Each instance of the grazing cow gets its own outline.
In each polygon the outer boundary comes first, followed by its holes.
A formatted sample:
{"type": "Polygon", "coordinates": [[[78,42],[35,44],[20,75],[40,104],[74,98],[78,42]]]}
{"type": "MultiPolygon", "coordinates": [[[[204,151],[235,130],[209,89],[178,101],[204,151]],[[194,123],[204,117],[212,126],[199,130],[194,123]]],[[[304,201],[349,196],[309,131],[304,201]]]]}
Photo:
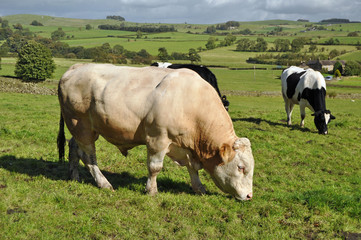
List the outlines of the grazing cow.
{"type": "Polygon", "coordinates": [[[214,88],[217,92],[226,110],[228,111],[229,105],[229,101],[228,101],[226,96],[224,95],[222,96],[218,87],[218,85],[217,80],[214,74],[206,67],[201,65],[187,64],[174,64],[166,62],[156,62],[150,65],[152,66],[156,66],[162,68],[167,68],[176,69],[185,68],[190,69],[196,72],[206,81],[214,87],[214,88]]]}
{"type": "Polygon", "coordinates": [[[305,70],[298,67],[292,66],[283,71],[281,76],[282,86],[282,93],[285,103],[285,108],[287,115],[287,124],[291,126],[291,117],[294,104],[300,104],[301,120],[301,127],[304,127],[305,107],[307,107],[313,112],[314,122],[318,130],[318,134],[327,134],[328,132],[327,125],[331,119],[335,119],[329,110],[326,110],[325,95],[326,97],[326,86],[324,78],[320,72],[311,69],[305,70]]]}
{"type": "Polygon", "coordinates": [[[254,164],[250,141],[246,138],[238,138],[235,133],[232,122],[228,114],[221,104],[215,91],[193,71],[186,69],[173,70],[150,67],[139,68],[131,67],[121,67],[108,64],[79,64],[71,67],[62,77],[59,83],[58,94],[61,110],[61,118],[58,139],[59,156],[62,160],[64,156],[64,121],[73,137],[69,143],[69,161],[71,178],[79,179],[78,167],[79,157],[89,170],[99,187],[113,189],[111,185],[98,168],[95,151],[95,142],[100,135],[119,149],[125,157],[128,151],[137,145],[147,145],[147,165],[149,174],[146,186],[146,190],[151,196],[157,193],[156,177],[163,167],[163,159],[166,155],[182,166],[186,166],[190,175],[192,188],[197,193],[204,194],[205,190],[200,181],[198,171],[203,168],[209,173],[217,186],[222,190],[241,200],[248,200],[252,198],[252,184],[254,164]]]}

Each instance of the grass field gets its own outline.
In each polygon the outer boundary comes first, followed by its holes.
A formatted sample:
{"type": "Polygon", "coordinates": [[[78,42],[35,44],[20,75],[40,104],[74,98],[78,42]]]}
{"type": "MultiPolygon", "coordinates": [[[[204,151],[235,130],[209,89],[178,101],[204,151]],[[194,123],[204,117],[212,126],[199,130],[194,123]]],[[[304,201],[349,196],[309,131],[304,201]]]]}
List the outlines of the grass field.
{"type": "Polygon", "coordinates": [[[197,239],[277,239],[294,238],[332,239],[361,235],[361,192],[359,186],[361,181],[360,150],[360,100],[353,102],[348,99],[327,99],[328,106],[337,118],[330,126],[328,136],[318,135],[308,111],[305,129],[301,129],[295,124],[299,122],[298,109],[294,113],[294,127],[285,127],[282,98],[278,97],[262,97],[230,96],[231,108],[230,112],[236,132],[240,136],[248,137],[251,141],[256,164],[254,180],[254,200],[247,202],[239,202],[220,192],[205,172],[201,171],[200,176],[208,192],[204,197],[192,194],[187,169],[178,167],[167,158],[158,181],[160,193],[154,198],[143,194],[147,174],[146,163],[146,151],[144,147],[138,147],[132,150],[127,158],[122,157],[115,148],[100,138],[97,143],[99,166],[115,188],[115,192],[98,189],[89,173],[81,166],[82,183],[67,181],[67,164],[57,163],[56,139],[59,111],[56,96],[48,96],[8,93],[0,93],[0,207],[0,227],[3,232],[0,239],[57,239],[61,238],[74,239],[82,238],[105,239],[140,239],[178,239],[182,238],[197,239]]]}

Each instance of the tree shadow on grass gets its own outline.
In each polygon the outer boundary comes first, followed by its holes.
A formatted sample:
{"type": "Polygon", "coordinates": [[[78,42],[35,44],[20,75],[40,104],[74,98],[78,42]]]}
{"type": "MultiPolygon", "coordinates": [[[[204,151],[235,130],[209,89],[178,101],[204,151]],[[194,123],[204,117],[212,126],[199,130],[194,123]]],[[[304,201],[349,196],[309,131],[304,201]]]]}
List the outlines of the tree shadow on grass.
{"type": "MultiPolygon", "coordinates": [[[[234,122],[241,121],[253,123],[254,123],[260,126],[261,122],[264,122],[271,126],[281,126],[290,128],[293,132],[293,130],[297,130],[303,132],[313,132],[309,129],[304,127],[305,128],[303,128],[296,124],[296,125],[287,126],[287,124],[282,122],[276,122],[260,118],[256,118],[251,117],[247,118],[232,118],[233,123],[234,122]]],[[[265,131],[265,130],[259,128],[255,128],[258,130],[265,131]]]]}
{"type": "MultiPolygon", "coordinates": [[[[42,176],[48,179],[59,181],[69,181],[68,162],[54,162],[41,159],[25,158],[20,158],[10,155],[0,156],[0,167],[9,171],[22,174],[26,174],[30,177],[42,176]]],[[[141,177],[139,178],[126,171],[119,173],[114,173],[102,170],[104,175],[112,185],[114,189],[125,188],[135,191],[139,191],[139,185],[144,186],[144,190],[147,180],[147,176],[141,177]]],[[[186,183],[163,177],[157,178],[158,188],[160,192],[168,192],[176,194],[183,193],[194,194],[191,186],[186,183]]],[[[82,182],[96,186],[96,183],[85,166],[79,166],[79,174],[82,182]]]]}

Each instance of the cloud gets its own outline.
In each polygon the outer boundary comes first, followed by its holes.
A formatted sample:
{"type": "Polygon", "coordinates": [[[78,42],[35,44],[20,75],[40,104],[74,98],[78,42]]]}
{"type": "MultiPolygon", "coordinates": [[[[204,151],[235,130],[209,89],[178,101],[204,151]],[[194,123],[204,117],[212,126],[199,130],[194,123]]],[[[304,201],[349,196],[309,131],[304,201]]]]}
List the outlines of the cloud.
{"type": "Polygon", "coordinates": [[[204,0],[170,0],[166,1],[162,0],[59,0],[55,1],[47,0],[26,0],[22,1],[6,0],[1,0],[0,15],[25,14],[35,14],[74,18],[95,19],[103,19],[109,15],[120,15],[129,21],[138,22],[144,22],[183,23],[182,22],[212,24],[219,23],[231,20],[242,21],[248,21],[274,19],[280,19],[295,20],[302,18],[312,21],[318,21],[328,18],[346,18],[352,20],[361,20],[361,0],[325,0],[321,1],[311,0],[204,0]]]}

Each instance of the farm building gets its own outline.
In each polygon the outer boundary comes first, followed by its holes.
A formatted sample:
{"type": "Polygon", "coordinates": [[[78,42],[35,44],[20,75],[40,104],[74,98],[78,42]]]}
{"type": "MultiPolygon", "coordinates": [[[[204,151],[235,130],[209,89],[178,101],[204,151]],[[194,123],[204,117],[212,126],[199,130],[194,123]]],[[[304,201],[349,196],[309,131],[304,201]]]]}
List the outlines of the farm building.
{"type": "MultiPolygon", "coordinates": [[[[311,60],[307,62],[307,66],[315,70],[320,71],[323,69],[325,69],[329,72],[332,72],[333,70],[334,64],[338,61],[328,60],[311,60]]],[[[339,60],[339,61],[344,69],[345,65],[346,62],[342,60],[339,60]]]]}

